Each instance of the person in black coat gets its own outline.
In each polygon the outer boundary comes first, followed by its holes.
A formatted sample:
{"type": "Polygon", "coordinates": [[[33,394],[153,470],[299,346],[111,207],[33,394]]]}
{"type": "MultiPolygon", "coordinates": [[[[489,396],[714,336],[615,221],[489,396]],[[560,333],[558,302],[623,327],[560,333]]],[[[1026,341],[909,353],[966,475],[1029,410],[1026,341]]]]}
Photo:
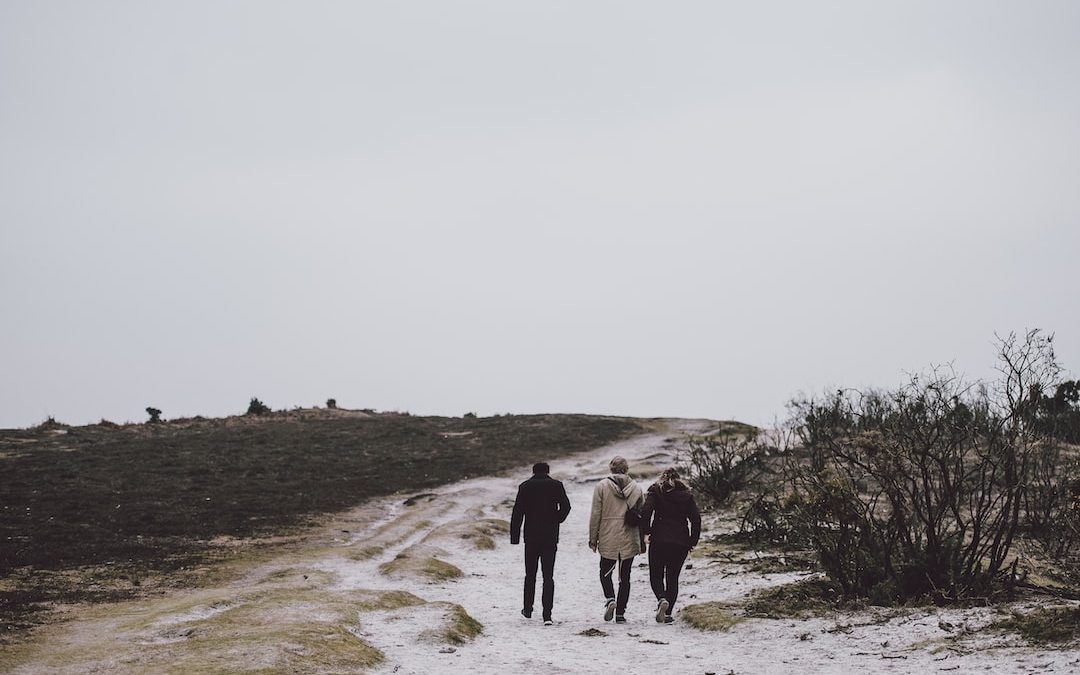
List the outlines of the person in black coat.
{"type": "Polygon", "coordinates": [[[692,494],[673,467],[664,471],[659,480],[648,488],[642,514],[642,530],[647,544],[651,586],[658,601],[656,621],[662,623],[673,623],[672,611],[677,598],[679,577],[687,555],[699,542],[701,527],[701,516],[692,494]]]}
{"type": "Polygon", "coordinates": [[[551,625],[554,594],[553,572],[559,534],[559,526],[568,516],[571,505],[562,483],[549,477],[549,465],[543,462],[533,465],[533,476],[520,484],[513,508],[510,529],[511,544],[519,544],[522,525],[524,521],[524,546],[525,568],[523,616],[531,618],[534,600],[538,564],[542,568],[543,578],[542,601],[543,620],[545,625],[551,625]]]}

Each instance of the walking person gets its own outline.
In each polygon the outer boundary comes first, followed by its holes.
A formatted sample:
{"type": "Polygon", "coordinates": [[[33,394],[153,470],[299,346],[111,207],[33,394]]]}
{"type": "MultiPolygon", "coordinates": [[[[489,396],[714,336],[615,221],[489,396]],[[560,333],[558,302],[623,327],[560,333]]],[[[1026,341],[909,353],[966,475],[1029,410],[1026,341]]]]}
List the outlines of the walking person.
{"type": "Polygon", "coordinates": [[[594,489],[589,531],[589,547],[600,554],[600,580],[605,599],[604,620],[609,622],[614,617],[617,623],[626,623],[625,615],[630,589],[630,575],[634,557],[645,550],[638,525],[640,510],[644,501],[641,487],[627,475],[628,463],[622,456],[616,456],[609,463],[610,475],[600,481],[594,489]],[[617,596],[614,589],[612,574],[617,566],[619,570],[619,583],[617,596]]]}
{"type": "Polygon", "coordinates": [[[510,531],[511,544],[518,545],[524,522],[524,549],[525,571],[523,608],[520,613],[526,618],[532,618],[535,594],[537,567],[541,568],[543,577],[542,600],[542,616],[544,626],[552,625],[552,614],[554,595],[554,582],[553,575],[560,524],[565,521],[572,507],[562,483],[550,477],[550,469],[547,463],[540,462],[533,465],[533,476],[519,485],[512,513],[510,531]]]}
{"type": "Polygon", "coordinates": [[[642,528],[648,548],[648,555],[651,587],[657,599],[656,622],[670,624],[674,621],[672,613],[678,594],[679,577],[688,554],[699,542],[701,527],[701,515],[689,488],[681,481],[676,468],[668,468],[662,474],[659,480],[648,488],[644,506],[641,513],[642,528]]]}

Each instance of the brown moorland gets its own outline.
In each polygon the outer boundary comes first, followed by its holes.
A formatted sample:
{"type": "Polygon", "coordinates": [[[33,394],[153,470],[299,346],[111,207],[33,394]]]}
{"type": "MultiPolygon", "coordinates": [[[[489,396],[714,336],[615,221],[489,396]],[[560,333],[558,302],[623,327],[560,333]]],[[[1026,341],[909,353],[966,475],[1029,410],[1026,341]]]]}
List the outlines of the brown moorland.
{"type": "Polygon", "coordinates": [[[325,514],[340,511],[375,496],[426,488],[602,446],[641,432],[648,421],[588,415],[513,415],[453,418],[326,409],[307,409],[215,419],[191,418],[153,424],[67,426],[51,422],[26,430],[0,430],[0,641],[43,620],[46,610],[61,604],[118,600],[173,586],[194,584],[210,563],[233,559],[314,523],[325,514]]]}

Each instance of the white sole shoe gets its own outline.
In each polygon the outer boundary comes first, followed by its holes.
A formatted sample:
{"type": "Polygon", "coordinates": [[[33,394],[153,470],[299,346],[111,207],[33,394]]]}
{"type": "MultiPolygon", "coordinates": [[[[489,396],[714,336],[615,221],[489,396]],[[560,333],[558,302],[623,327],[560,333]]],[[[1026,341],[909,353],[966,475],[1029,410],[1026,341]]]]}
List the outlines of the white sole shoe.
{"type": "Polygon", "coordinates": [[[605,603],[604,621],[611,621],[615,615],[616,607],[616,602],[614,599],[610,599],[605,603]]]}
{"type": "Polygon", "coordinates": [[[654,619],[659,623],[664,623],[667,615],[669,606],[669,602],[665,599],[661,599],[659,602],[656,614],[654,619]]]}

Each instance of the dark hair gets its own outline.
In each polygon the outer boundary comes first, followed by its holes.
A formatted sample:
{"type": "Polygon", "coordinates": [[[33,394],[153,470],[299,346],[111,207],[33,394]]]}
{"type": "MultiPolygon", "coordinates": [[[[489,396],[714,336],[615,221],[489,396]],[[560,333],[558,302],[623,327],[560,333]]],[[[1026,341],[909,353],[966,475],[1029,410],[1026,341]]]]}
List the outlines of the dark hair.
{"type": "Polygon", "coordinates": [[[533,473],[537,475],[544,475],[549,474],[550,468],[548,464],[544,462],[539,462],[533,465],[533,473]]]}

